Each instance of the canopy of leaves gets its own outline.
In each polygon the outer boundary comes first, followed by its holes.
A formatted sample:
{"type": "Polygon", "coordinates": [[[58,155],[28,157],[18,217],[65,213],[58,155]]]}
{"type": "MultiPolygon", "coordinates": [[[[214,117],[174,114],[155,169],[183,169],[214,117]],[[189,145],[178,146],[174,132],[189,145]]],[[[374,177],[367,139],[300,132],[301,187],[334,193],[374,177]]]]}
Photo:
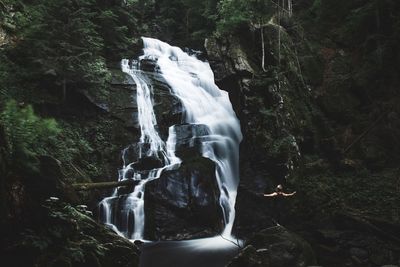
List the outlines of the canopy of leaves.
{"type": "Polygon", "coordinates": [[[28,95],[27,90],[32,96],[37,88],[45,88],[56,93],[70,89],[100,90],[105,88],[111,76],[107,67],[110,62],[118,61],[132,51],[133,37],[137,28],[136,13],[130,12],[136,7],[121,1],[85,0],[8,1],[5,2],[5,7],[2,11],[2,25],[8,25],[7,30],[14,41],[0,48],[0,56],[4,59],[0,64],[0,70],[4,70],[5,75],[0,75],[0,82],[7,77],[12,76],[14,91],[24,91],[23,95],[28,95]]]}
{"type": "Polygon", "coordinates": [[[221,33],[231,32],[240,27],[241,25],[251,23],[258,24],[270,18],[275,10],[276,10],[277,4],[272,1],[268,0],[221,0],[218,5],[219,19],[217,23],[217,30],[221,33]]]}

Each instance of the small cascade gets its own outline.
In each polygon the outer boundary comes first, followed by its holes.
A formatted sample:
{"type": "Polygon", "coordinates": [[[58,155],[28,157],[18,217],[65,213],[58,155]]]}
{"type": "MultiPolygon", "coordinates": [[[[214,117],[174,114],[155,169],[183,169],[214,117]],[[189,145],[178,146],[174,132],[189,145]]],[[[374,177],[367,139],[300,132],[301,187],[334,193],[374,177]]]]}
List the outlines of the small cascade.
{"type": "Polygon", "coordinates": [[[129,162],[127,155],[129,147],[122,151],[123,166],[119,173],[119,180],[131,179],[139,181],[131,193],[123,192],[127,189],[115,189],[112,195],[102,200],[100,206],[102,220],[119,234],[130,239],[144,239],[144,227],[145,223],[144,208],[144,198],[146,183],[160,177],[163,171],[176,169],[180,167],[181,160],[175,156],[176,142],[176,133],[174,124],[169,127],[168,141],[164,142],[157,131],[157,122],[153,107],[153,89],[145,73],[138,68],[141,61],[152,61],[157,63],[157,70],[170,87],[170,93],[180,100],[184,110],[184,117],[185,123],[194,125],[199,124],[207,128],[207,135],[191,137],[200,140],[201,153],[203,157],[209,158],[217,164],[215,173],[220,193],[219,201],[223,214],[225,225],[222,235],[230,238],[235,216],[235,205],[239,175],[238,167],[239,153],[239,144],[242,138],[239,122],[234,112],[227,92],[221,90],[215,85],[213,73],[208,63],[199,60],[194,56],[183,52],[180,48],[171,46],[161,41],[150,38],[143,38],[144,47],[143,54],[138,61],[130,61],[126,59],[121,61],[122,70],[130,76],[135,82],[137,89],[136,99],[138,108],[138,120],[140,125],[141,135],[138,144],[137,159],[155,158],[161,163],[162,167],[143,171],[136,168],[138,162],[129,162]]]}
{"type": "Polygon", "coordinates": [[[153,157],[157,158],[164,163],[163,167],[150,170],[144,172],[135,170],[135,162],[127,164],[126,155],[128,148],[125,148],[122,153],[123,168],[119,172],[119,181],[129,179],[138,180],[139,182],[135,187],[133,193],[119,195],[119,188],[115,189],[111,197],[104,198],[100,203],[101,215],[103,223],[109,226],[120,235],[130,239],[139,240],[143,240],[145,219],[144,212],[144,201],[145,185],[149,182],[160,177],[163,171],[177,168],[182,161],[175,156],[175,146],[176,140],[173,126],[169,128],[169,136],[166,143],[161,139],[156,129],[157,123],[153,108],[152,91],[152,87],[138,68],[136,64],[129,65],[129,60],[123,59],[121,62],[122,71],[128,74],[135,81],[137,94],[136,95],[138,110],[138,117],[141,133],[139,144],[138,158],[153,157]],[[120,206],[119,210],[115,208],[120,206]]]}
{"type": "Polygon", "coordinates": [[[164,142],[160,137],[155,127],[157,123],[153,107],[153,101],[152,97],[153,93],[152,87],[140,70],[137,70],[137,65],[133,63],[131,68],[129,65],[129,60],[123,58],[121,64],[122,71],[130,75],[130,76],[134,81],[137,87],[137,93],[136,98],[138,109],[138,116],[140,128],[141,132],[140,143],[144,144],[146,143],[150,144],[150,148],[147,156],[155,155],[159,152],[164,152],[164,142]]]}

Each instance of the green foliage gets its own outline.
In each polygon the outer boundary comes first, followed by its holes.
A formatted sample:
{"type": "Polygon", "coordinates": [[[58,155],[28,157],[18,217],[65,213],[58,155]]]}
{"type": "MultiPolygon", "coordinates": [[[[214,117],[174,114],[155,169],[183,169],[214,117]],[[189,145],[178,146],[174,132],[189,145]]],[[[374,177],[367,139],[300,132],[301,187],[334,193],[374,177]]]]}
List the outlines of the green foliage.
{"type": "Polygon", "coordinates": [[[246,2],[241,0],[224,0],[219,2],[218,8],[221,19],[218,23],[218,32],[227,32],[233,30],[244,23],[248,23],[250,19],[251,13],[246,2]]]}
{"type": "Polygon", "coordinates": [[[162,29],[160,35],[167,39],[173,39],[176,43],[193,47],[201,47],[205,38],[215,30],[215,24],[217,16],[217,0],[207,0],[203,1],[187,0],[158,0],[155,4],[155,10],[157,14],[156,23],[162,29]]]}
{"type": "Polygon", "coordinates": [[[194,41],[201,41],[205,38],[215,30],[215,23],[217,8],[217,0],[196,1],[198,0],[182,0],[183,5],[187,11],[186,14],[186,31],[194,41]]]}
{"type": "Polygon", "coordinates": [[[48,145],[52,142],[55,142],[55,138],[60,131],[57,124],[54,119],[43,119],[34,114],[33,109],[30,105],[21,108],[14,100],[11,100],[6,103],[4,110],[0,115],[0,122],[4,130],[7,149],[8,159],[7,161],[15,168],[12,169],[22,171],[25,169],[32,171],[36,170],[38,162],[37,156],[43,154],[47,154],[48,145]]]}
{"type": "Polygon", "coordinates": [[[100,231],[96,228],[97,226],[94,221],[71,206],[61,203],[50,203],[43,206],[40,211],[43,213],[42,222],[46,227],[28,229],[22,232],[17,240],[17,249],[29,251],[27,255],[26,263],[34,264],[38,266],[75,266],[86,262],[86,266],[90,266],[91,261],[99,262],[104,258],[108,249],[94,237],[92,232],[100,231]]]}
{"type": "Polygon", "coordinates": [[[5,46],[0,49],[0,80],[1,88],[6,81],[13,86],[11,95],[18,96],[17,99],[25,101],[40,90],[44,90],[64,100],[68,90],[84,89],[105,91],[111,78],[107,65],[110,61],[118,61],[131,53],[133,38],[136,34],[137,26],[136,13],[131,12],[136,8],[136,4],[126,4],[122,1],[84,0],[73,1],[55,0],[47,0],[45,1],[25,1],[21,2],[5,1],[10,10],[2,11],[5,15],[0,21],[4,25],[10,25],[9,35],[18,41],[5,46]]]}
{"type": "Polygon", "coordinates": [[[261,24],[267,21],[271,17],[273,13],[276,9],[274,4],[269,0],[221,0],[218,5],[219,19],[217,23],[217,28],[219,33],[226,33],[232,32],[239,28],[244,24],[252,23],[255,24],[261,24]]]}
{"type": "Polygon", "coordinates": [[[398,203],[400,199],[393,187],[396,185],[398,175],[397,170],[386,170],[380,173],[371,173],[365,169],[344,173],[333,173],[324,167],[314,171],[308,170],[301,174],[297,174],[294,178],[294,183],[298,192],[302,192],[303,196],[295,199],[297,203],[295,208],[292,212],[297,214],[301,214],[309,220],[315,219],[320,221],[327,217],[331,216],[336,212],[355,210],[363,214],[391,221],[399,221],[398,212],[398,203]]]}
{"type": "Polygon", "coordinates": [[[136,37],[139,25],[137,15],[134,11],[138,8],[135,3],[128,4],[125,6],[121,4],[118,5],[109,3],[106,1],[96,1],[99,6],[101,7],[93,21],[98,26],[97,31],[101,36],[104,41],[102,52],[102,56],[109,60],[116,61],[120,61],[122,58],[127,56],[132,48],[131,46],[134,42],[134,38],[136,37]]]}
{"type": "Polygon", "coordinates": [[[104,61],[100,53],[104,45],[102,36],[97,31],[98,26],[93,21],[97,14],[92,9],[95,1],[71,1],[51,0],[44,3],[37,3],[25,7],[24,13],[20,17],[16,19],[16,23],[21,29],[18,34],[22,40],[16,49],[12,51],[12,55],[17,59],[17,62],[24,72],[22,76],[28,79],[33,79],[40,84],[40,80],[52,80],[55,87],[61,88],[69,83],[73,83],[93,84],[97,86],[103,86],[109,77],[103,73],[107,72],[104,61]]]}

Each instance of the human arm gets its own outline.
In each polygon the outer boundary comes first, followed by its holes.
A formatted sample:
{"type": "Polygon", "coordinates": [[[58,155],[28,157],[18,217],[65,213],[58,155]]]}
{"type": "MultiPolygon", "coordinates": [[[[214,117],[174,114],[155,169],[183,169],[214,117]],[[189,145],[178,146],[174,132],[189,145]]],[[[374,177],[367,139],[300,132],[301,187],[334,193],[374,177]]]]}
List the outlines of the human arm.
{"type": "Polygon", "coordinates": [[[297,193],[296,192],[295,190],[294,192],[290,193],[282,193],[282,195],[286,197],[288,196],[292,196],[297,193]]]}
{"type": "Polygon", "coordinates": [[[277,195],[277,194],[278,193],[274,192],[270,194],[263,194],[263,196],[268,197],[273,197],[277,195]]]}

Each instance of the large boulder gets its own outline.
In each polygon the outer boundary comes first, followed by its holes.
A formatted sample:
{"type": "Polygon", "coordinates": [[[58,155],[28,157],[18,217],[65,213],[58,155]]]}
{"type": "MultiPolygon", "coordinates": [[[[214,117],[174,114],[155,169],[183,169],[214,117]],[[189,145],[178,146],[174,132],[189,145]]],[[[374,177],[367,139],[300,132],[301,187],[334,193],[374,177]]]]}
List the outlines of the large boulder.
{"type": "Polygon", "coordinates": [[[284,267],[290,266],[293,267],[304,267],[306,266],[315,265],[316,262],[312,248],[308,243],[297,235],[280,226],[265,229],[255,235],[237,257],[235,257],[226,267],[284,267]]]}
{"type": "Polygon", "coordinates": [[[202,152],[202,142],[205,137],[206,139],[208,134],[209,136],[210,131],[207,125],[201,124],[180,124],[178,125],[174,125],[174,130],[176,137],[175,154],[179,157],[186,159],[190,158],[194,156],[200,156],[202,152]]]}
{"type": "Polygon", "coordinates": [[[222,230],[222,216],[221,209],[218,203],[219,197],[219,191],[215,176],[215,164],[211,161],[205,158],[197,157],[189,161],[183,162],[180,169],[164,172],[159,179],[151,181],[146,185],[145,202],[146,227],[145,232],[145,238],[168,240],[175,239],[186,239],[197,237],[214,236],[222,230]]]}

